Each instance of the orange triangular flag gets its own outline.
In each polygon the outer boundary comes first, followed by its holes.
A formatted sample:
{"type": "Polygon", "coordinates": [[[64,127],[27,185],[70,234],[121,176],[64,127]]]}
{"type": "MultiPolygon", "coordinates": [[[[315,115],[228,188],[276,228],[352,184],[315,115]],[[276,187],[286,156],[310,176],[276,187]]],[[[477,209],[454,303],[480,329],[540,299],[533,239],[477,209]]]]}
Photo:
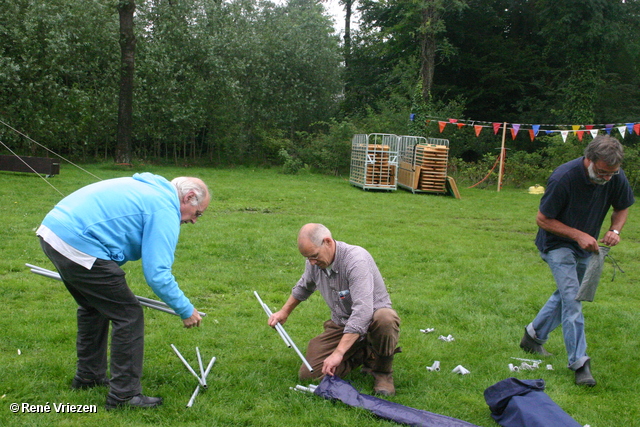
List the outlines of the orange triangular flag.
{"type": "Polygon", "coordinates": [[[474,126],[476,137],[478,137],[483,127],[484,126],[478,125],[474,125],[474,126]]]}
{"type": "Polygon", "coordinates": [[[576,133],[578,138],[580,142],[582,142],[583,136],[584,131],[577,131],[576,133]]]}
{"type": "Polygon", "coordinates": [[[463,123],[457,123],[458,128],[460,128],[466,125],[463,123]]]}
{"type": "Polygon", "coordinates": [[[533,129],[529,129],[530,141],[531,139],[532,143],[535,137],[535,133],[533,129]]]}
{"type": "Polygon", "coordinates": [[[447,123],[448,122],[438,121],[439,125],[440,133],[442,133],[447,123]]]}

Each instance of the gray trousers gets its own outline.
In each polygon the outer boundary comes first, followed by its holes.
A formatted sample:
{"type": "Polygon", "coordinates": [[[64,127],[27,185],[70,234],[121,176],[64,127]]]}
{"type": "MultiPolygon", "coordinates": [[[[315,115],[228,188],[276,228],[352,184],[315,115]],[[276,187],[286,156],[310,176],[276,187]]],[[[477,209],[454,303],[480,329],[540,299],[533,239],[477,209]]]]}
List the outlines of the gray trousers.
{"type": "Polygon", "coordinates": [[[77,315],[77,376],[84,379],[100,379],[106,377],[109,322],[112,327],[111,337],[110,384],[110,394],[117,398],[124,399],[142,393],[140,380],[142,373],[144,345],[144,320],[142,307],[128,286],[125,277],[125,273],[115,262],[97,259],[92,268],[88,270],[65,257],[40,238],[41,247],[58,271],[66,287],[78,304],[77,315]]]}
{"type": "MultiPolygon", "coordinates": [[[[374,312],[373,319],[365,338],[353,344],[351,348],[345,353],[342,363],[335,369],[335,375],[341,378],[351,371],[364,363],[373,355],[377,357],[388,357],[394,355],[398,343],[400,319],[395,311],[390,308],[381,308],[374,312]]],[[[324,360],[336,349],[344,333],[344,327],[338,325],[330,319],[323,323],[324,332],[312,339],[307,346],[306,358],[315,372],[310,372],[304,363],[299,369],[299,378],[303,380],[322,377],[322,368],[324,360]]]]}

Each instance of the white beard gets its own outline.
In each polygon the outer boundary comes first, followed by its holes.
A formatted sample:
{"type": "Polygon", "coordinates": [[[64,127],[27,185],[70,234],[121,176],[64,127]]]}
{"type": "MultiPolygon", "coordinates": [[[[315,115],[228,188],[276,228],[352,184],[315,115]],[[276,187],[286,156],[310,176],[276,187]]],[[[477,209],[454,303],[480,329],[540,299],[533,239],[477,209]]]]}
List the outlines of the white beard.
{"type": "Polygon", "coordinates": [[[596,174],[593,166],[595,165],[591,161],[588,167],[588,172],[590,180],[594,183],[599,185],[603,185],[607,184],[608,181],[602,178],[601,178],[596,174]]]}

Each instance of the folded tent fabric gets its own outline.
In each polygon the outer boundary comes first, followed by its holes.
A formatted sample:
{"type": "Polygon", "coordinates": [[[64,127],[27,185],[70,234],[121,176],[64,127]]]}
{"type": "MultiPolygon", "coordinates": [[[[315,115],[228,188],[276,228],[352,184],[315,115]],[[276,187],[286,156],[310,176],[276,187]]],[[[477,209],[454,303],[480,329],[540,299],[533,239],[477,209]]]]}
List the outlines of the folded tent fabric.
{"type": "Polygon", "coordinates": [[[551,399],[544,391],[545,383],[543,379],[529,380],[521,380],[514,378],[507,378],[487,388],[484,393],[485,400],[491,411],[491,415],[498,424],[504,427],[582,427],[551,399]]]}
{"type": "Polygon", "coordinates": [[[475,425],[461,420],[438,414],[405,406],[376,397],[360,393],[349,383],[335,376],[330,376],[326,375],[315,390],[314,393],[329,400],[339,400],[350,406],[363,408],[382,418],[411,426],[428,427],[478,427],[475,425]]]}
{"type": "Polygon", "coordinates": [[[605,257],[609,254],[610,247],[600,246],[598,251],[600,252],[592,254],[589,263],[582,280],[581,285],[575,299],[578,301],[584,301],[593,302],[595,295],[602,273],[605,257]]]}

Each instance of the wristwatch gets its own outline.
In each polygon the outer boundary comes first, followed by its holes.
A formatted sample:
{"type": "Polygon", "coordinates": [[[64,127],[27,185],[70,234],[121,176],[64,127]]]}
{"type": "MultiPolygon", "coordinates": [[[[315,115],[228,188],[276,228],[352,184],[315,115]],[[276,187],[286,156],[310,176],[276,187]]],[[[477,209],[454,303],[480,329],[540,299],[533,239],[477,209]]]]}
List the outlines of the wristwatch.
{"type": "Polygon", "coordinates": [[[620,231],[615,229],[609,229],[609,231],[616,233],[614,234],[620,235],[620,231]]]}

